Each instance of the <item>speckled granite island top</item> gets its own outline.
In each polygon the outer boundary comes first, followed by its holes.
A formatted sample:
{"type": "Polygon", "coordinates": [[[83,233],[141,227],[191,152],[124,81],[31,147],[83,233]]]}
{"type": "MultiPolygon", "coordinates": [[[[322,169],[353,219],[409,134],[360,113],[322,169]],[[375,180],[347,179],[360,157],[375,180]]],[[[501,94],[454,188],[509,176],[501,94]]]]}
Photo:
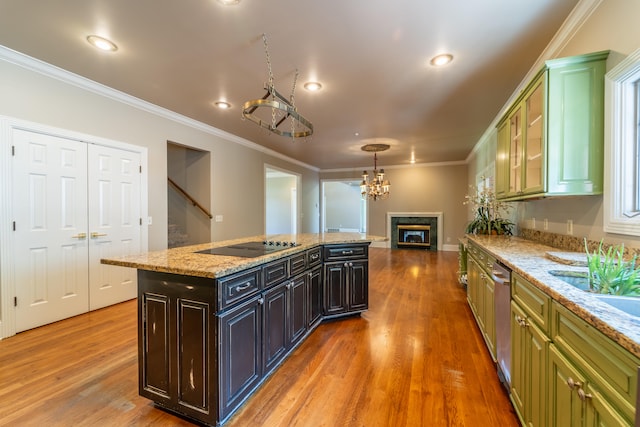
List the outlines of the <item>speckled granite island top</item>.
{"type": "MultiPolygon", "coordinates": [[[[548,270],[587,271],[586,267],[579,265],[572,265],[560,263],[558,259],[548,256],[547,252],[556,253],[558,249],[521,238],[508,236],[481,236],[471,235],[466,237],[473,241],[555,300],[596,328],[636,356],[640,358],[640,319],[619,310],[599,300],[595,297],[566,283],[560,279],[550,274],[548,270]]],[[[575,252],[576,259],[580,257],[580,253],[575,252]]]]}
{"type": "Polygon", "coordinates": [[[333,244],[366,243],[377,241],[386,241],[385,237],[376,236],[357,233],[330,233],[311,234],[279,235],[263,235],[231,240],[209,243],[132,255],[120,258],[101,259],[101,263],[145,270],[209,278],[218,278],[255,266],[264,264],[274,260],[307,250],[320,245],[333,244]],[[266,240],[295,242],[300,245],[254,258],[247,258],[196,253],[203,250],[256,241],[263,241],[266,240]]]}

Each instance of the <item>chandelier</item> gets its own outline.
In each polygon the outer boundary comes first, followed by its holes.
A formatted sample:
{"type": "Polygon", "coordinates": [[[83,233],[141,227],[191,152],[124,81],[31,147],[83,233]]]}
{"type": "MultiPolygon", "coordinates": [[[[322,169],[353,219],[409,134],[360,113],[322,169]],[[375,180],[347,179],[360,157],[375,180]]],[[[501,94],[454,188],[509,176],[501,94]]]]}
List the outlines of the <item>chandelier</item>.
{"type": "Polygon", "coordinates": [[[296,69],[292,90],[289,99],[278,93],[275,87],[266,35],[263,33],[263,38],[269,77],[268,83],[264,88],[266,91],[265,95],[260,99],[251,100],[244,103],[242,113],[243,119],[247,119],[255,123],[262,128],[281,136],[296,138],[311,136],[313,133],[313,124],[296,111],[294,95],[298,74],[298,70],[296,69]],[[279,127],[289,119],[289,127],[279,127]]]}
{"type": "Polygon", "coordinates": [[[389,149],[391,145],[385,144],[368,144],[361,147],[362,151],[370,152],[374,152],[374,163],[373,178],[371,182],[369,180],[369,176],[366,170],[363,171],[362,180],[360,187],[363,199],[381,200],[385,199],[389,196],[390,186],[390,182],[384,178],[384,169],[377,170],[377,152],[385,151],[389,149]]]}

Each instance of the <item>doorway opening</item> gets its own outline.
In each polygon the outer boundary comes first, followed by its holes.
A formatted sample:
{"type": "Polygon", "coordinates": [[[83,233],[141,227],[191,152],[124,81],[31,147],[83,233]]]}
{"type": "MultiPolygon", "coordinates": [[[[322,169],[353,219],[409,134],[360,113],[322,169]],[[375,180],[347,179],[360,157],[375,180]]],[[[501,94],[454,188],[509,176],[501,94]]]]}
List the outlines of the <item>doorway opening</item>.
{"type": "Polygon", "coordinates": [[[300,175],[281,169],[271,166],[265,165],[265,234],[269,235],[280,234],[297,234],[299,231],[298,214],[299,210],[299,198],[298,189],[300,181],[300,175]]]}
{"type": "Polygon", "coordinates": [[[168,247],[172,248],[209,242],[211,238],[211,172],[210,167],[211,163],[210,152],[195,149],[171,142],[167,142],[168,206],[168,247]]]}
{"type": "Polygon", "coordinates": [[[360,180],[322,180],[322,228],[323,232],[356,232],[365,233],[367,228],[367,201],[362,198],[360,191],[360,180]]]}

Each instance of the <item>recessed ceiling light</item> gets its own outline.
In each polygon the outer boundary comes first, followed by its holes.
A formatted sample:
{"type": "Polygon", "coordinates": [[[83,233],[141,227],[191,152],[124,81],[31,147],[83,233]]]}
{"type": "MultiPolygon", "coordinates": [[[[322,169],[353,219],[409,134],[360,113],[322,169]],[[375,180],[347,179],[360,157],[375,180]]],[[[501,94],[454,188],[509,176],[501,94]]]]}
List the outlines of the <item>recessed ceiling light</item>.
{"type": "Polygon", "coordinates": [[[322,85],[318,82],[308,82],[304,84],[304,88],[312,92],[318,91],[322,89],[322,85]]]}
{"type": "Polygon", "coordinates": [[[216,101],[214,105],[220,109],[229,109],[231,108],[231,104],[225,101],[216,101]]]}
{"type": "Polygon", "coordinates": [[[118,48],[116,44],[109,40],[105,38],[95,35],[87,35],[87,41],[93,46],[99,49],[104,51],[115,52],[118,48]]]}
{"type": "Polygon", "coordinates": [[[234,5],[239,4],[240,0],[218,0],[218,2],[224,5],[234,5]]]}
{"type": "Polygon", "coordinates": [[[450,54],[441,54],[434,57],[430,60],[430,64],[434,66],[441,66],[445,65],[449,63],[453,60],[453,56],[450,54]]]}

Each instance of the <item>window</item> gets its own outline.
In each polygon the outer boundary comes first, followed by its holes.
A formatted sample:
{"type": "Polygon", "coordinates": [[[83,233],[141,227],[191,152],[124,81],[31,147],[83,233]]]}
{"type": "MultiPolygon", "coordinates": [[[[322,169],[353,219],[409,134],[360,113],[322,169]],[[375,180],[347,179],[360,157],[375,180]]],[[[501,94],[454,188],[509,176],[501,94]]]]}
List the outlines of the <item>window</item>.
{"type": "Polygon", "coordinates": [[[605,110],[607,115],[605,119],[604,231],[613,233],[640,236],[640,49],[633,53],[605,75],[605,110]]]}

